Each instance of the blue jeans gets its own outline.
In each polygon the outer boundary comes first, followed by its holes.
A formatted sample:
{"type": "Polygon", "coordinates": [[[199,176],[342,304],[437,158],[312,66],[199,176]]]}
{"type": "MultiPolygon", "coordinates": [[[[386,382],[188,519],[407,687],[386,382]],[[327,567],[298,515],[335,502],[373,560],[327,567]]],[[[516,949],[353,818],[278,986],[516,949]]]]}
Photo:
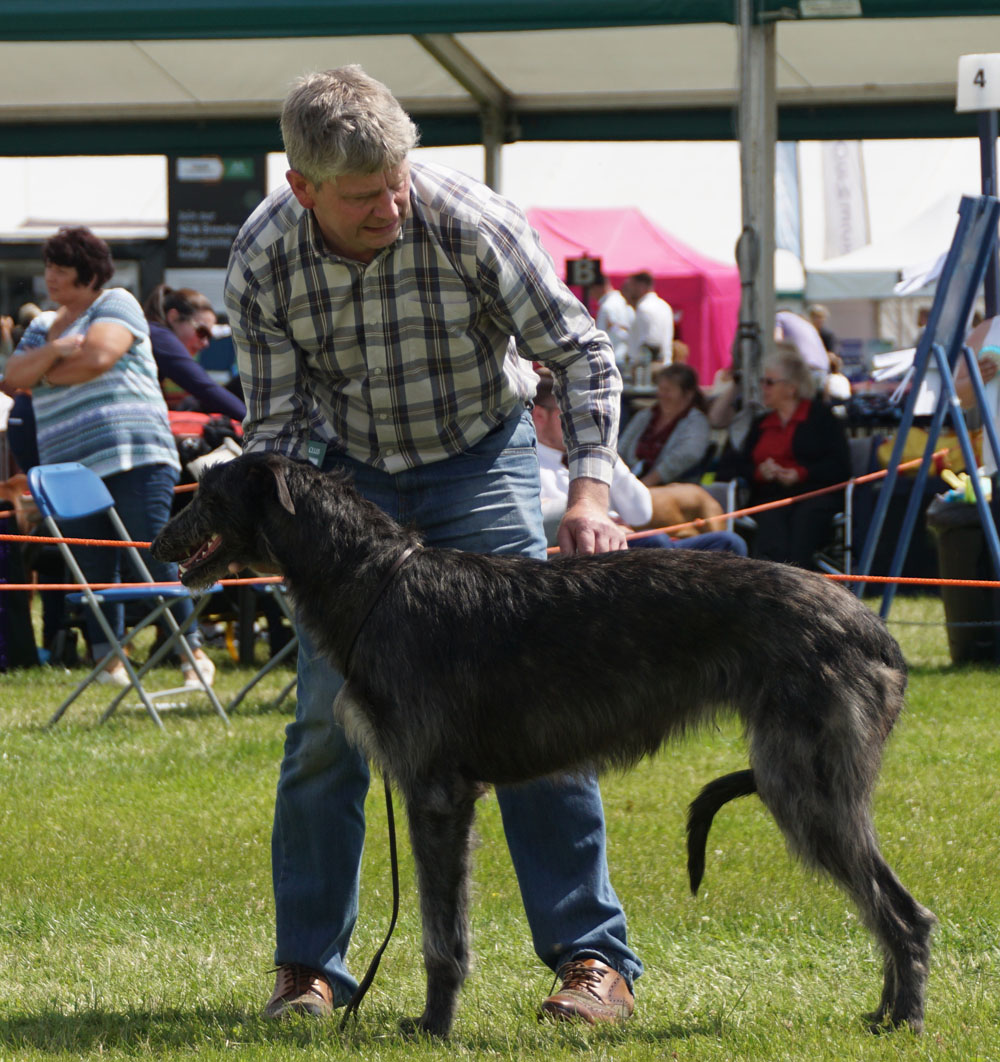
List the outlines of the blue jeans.
{"type": "MultiPolygon", "coordinates": [[[[321,970],[330,978],[336,1003],[345,1004],[358,984],[344,963],[358,910],[359,873],[365,833],[364,802],[369,784],[368,766],[332,718],[331,704],[344,679],[319,656],[305,631],[300,629],[297,718],[288,727],[277,793],[272,845],[277,939],[276,964],[296,962],[321,970]]],[[[598,958],[620,971],[630,984],[642,971],[641,963],[627,946],[625,917],[608,875],[602,802],[596,778],[572,777],[497,789],[497,798],[536,953],[553,970],[576,956],[598,958]]],[[[392,476],[341,456],[328,457],[324,467],[350,470],[359,491],[401,522],[419,527],[429,544],[478,552],[515,553],[544,559],[546,552],[539,502],[539,482],[533,423],[528,412],[518,413],[466,453],[392,476]]]]}
{"type": "MultiPolygon", "coordinates": [[[[151,541],[169,519],[178,472],[167,464],[143,466],[105,477],[104,482],[113,498],[115,508],[133,541],[151,541]]],[[[89,583],[142,582],[122,549],[110,547],[75,547],[75,555],[89,583]]],[[[63,522],[60,526],[67,537],[109,539],[118,538],[105,514],[63,522]]],[[[146,550],[142,552],[143,559],[155,582],[173,582],[178,578],[176,565],[155,561],[146,550]]],[[[87,626],[95,662],[101,658],[110,648],[98,623],[88,611],[87,626]]],[[[112,630],[119,641],[124,636],[125,624],[124,605],[110,604],[101,607],[112,630]]],[[[170,607],[179,626],[188,621],[193,609],[190,599],[182,598],[170,607]]],[[[186,636],[193,648],[201,644],[200,632],[195,629],[186,636]]]]}

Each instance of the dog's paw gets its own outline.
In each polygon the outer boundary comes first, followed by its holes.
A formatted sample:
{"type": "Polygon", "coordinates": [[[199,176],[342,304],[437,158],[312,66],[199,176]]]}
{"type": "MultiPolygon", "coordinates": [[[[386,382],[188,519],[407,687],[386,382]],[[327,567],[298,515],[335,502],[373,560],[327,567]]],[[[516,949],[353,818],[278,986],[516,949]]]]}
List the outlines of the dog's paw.
{"type": "Polygon", "coordinates": [[[908,1026],[911,1032],[918,1035],[924,1032],[924,1023],[922,1015],[916,1015],[905,1017],[893,1016],[887,1009],[881,1009],[876,1011],[867,1013],[862,1016],[869,1032],[875,1035],[882,1035],[902,1029],[908,1026]]]}
{"type": "Polygon", "coordinates": [[[400,1033],[404,1036],[410,1038],[433,1037],[437,1039],[445,1039],[448,1034],[448,1028],[435,1028],[426,1020],[425,1015],[418,1017],[407,1017],[400,1020],[398,1026],[400,1033]]]}

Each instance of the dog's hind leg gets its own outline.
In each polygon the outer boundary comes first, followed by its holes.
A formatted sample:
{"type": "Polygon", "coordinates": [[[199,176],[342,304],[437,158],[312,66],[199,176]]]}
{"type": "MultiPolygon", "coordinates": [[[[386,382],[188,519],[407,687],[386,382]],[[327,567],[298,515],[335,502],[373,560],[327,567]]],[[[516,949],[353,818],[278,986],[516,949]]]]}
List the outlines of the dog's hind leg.
{"type": "MultiPolygon", "coordinates": [[[[855,900],[865,924],[875,934],[884,956],[884,984],[879,1008],[869,1017],[874,1026],[909,1024],[916,1032],[922,1030],[925,989],[930,959],[930,934],[935,917],[906,891],[886,862],[879,849],[868,806],[879,767],[881,741],[866,720],[881,718],[877,709],[867,705],[855,711],[843,700],[812,705],[809,710],[770,712],[767,717],[784,719],[782,727],[757,727],[751,738],[751,760],[760,798],[775,817],[793,851],[808,864],[827,872],[855,900]]],[[[846,679],[832,696],[846,698],[850,683],[846,679]]],[[[872,690],[874,682],[854,689],[872,690]]]]}
{"type": "Polygon", "coordinates": [[[886,1026],[894,1027],[907,1022],[917,1033],[923,1029],[924,998],[930,960],[930,934],[935,922],[933,914],[917,902],[902,885],[876,848],[873,854],[873,871],[866,885],[871,890],[866,904],[860,896],[856,897],[868,924],[879,939],[885,954],[883,992],[877,1011],[866,1016],[874,1032],[886,1026]]]}
{"type": "Polygon", "coordinates": [[[459,991],[468,973],[469,957],[468,903],[470,848],[476,800],[482,791],[480,787],[454,775],[409,782],[404,789],[420,899],[423,935],[423,951],[427,980],[425,1012],[412,1025],[416,1030],[443,1037],[448,1034],[454,1017],[459,991]]]}
{"type": "Polygon", "coordinates": [[[924,995],[930,960],[930,933],[936,919],[907,892],[881,855],[867,810],[831,807],[822,814],[810,818],[803,803],[790,823],[787,816],[788,800],[773,803],[767,790],[761,785],[759,794],[789,838],[792,848],[810,864],[826,871],[855,900],[865,924],[875,934],[884,956],[884,983],[879,1007],[868,1018],[874,1028],[908,1023],[918,1033],[923,1027],[924,995]]]}

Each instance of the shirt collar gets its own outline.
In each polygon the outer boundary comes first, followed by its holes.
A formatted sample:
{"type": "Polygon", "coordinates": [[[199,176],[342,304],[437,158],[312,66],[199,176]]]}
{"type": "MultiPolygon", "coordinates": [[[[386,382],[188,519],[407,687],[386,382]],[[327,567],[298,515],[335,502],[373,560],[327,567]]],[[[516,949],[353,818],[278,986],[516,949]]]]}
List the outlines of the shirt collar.
{"type": "MultiPolygon", "coordinates": [[[[810,406],[810,399],[800,399],[799,403],[786,423],[785,426],[792,424],[797,424],[807,419],[810,406]]],[[[771,410],[768,415],[767,419],[778,426],[782,423],[778,414],[775,410],[771,410]]]]}
{"type": "Polygon", "coordinates": [[[330,250],[327,246],[312,209],[303,208],[304,217],[303,222],[307,227],[309,241],[313,252],[318,256],[362,268],[367,267],[401,246],[410,228],[413,216],[412,203],[412,188],[411,191],[411,209],[403,224],[395,241],[386,247],[379,250],[370,262],[365,263],[330,250]]]}

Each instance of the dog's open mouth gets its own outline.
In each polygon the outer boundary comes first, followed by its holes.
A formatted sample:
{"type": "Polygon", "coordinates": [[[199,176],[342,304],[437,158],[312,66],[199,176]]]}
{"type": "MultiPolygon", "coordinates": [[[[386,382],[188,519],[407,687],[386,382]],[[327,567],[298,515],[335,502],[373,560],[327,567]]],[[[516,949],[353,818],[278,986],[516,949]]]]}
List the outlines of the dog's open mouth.
{"type": "Polygon", "coordinates": [[[222,545],[221,535],[215,534],[184,561],[178,562],[178,571],[182,579],[192,570],[204,564],[222,545]]]}

